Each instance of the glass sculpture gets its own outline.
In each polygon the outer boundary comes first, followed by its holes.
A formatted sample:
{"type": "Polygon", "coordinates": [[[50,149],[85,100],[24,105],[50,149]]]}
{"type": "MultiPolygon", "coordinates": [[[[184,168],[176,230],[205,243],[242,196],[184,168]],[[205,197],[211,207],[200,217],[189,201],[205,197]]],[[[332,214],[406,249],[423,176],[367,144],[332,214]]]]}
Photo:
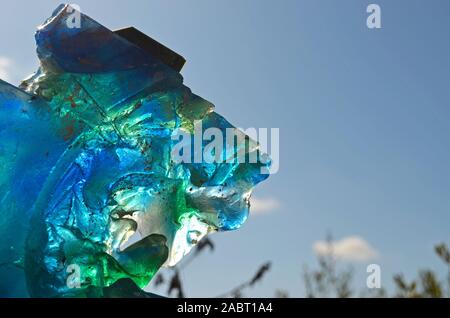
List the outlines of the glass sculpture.
{"type": "Polygon", "coordinates": [[[19,88],[0,80],[0,234],[0,297],[149,297],[143,290],[161,266],[174,266],[200,240],[210,232],[238,229],[248,217],[252,187],[269,176],[262,169],[270,166],[270,160],[259,151],[259,145],[215,112],[213,104],[190,92],[179,72],[182,58],[160,45],[153,54],[147,49],[121,31],[111,31],[80,12],[79,27],[68,27],[67,21],[73,17],[74,9],[64,4],[57,8],[51,17],[39,27],[35,35],[40,66],[36,72],[21,83],[19,88]],[[179,142],[173,135],[178,131],[188,135],[194,143],[197,122],[201,122],[200,134],[211,128],[235,133],[237,142],[224,139],[222,161],[196,161],[195,157],[208,151],[209,140],[200,139],[200,148],[192,147],[182,155],[193,160],[175,161],[172,155],[179,142]],[[238,152],[244,153],[247,158],[254,154],[266,159],[253,162],[235,160],[238,152]]]}

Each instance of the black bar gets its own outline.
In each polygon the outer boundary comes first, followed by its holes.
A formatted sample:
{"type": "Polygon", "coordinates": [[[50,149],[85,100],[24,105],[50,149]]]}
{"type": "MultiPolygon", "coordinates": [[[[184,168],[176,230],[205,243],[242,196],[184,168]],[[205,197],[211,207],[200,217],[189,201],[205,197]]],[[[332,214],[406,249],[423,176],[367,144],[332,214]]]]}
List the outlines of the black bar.
{"type": "Polygon", "coordinates": [[[128,41],[139,47],[148,53],[173,69],[178,72],[180,72],[186,61],[182,56],[163,45],[140,31],[133,27],[126,27],[113,32],[124,38],[128,41]]]}

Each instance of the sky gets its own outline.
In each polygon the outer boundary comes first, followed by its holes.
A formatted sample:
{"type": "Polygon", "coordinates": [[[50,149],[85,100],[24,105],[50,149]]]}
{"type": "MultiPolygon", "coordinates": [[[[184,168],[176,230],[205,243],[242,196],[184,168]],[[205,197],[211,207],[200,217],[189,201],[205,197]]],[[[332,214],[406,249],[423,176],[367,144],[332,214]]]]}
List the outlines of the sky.
{"type": "MultiPolygon", "coordinates": [[[[450,2],[443,0],[420,1],[416,0],[345,0],[207,0],[85,1],[77,0],[82,11],[111,29],[132,25],[185,57],[187,62],[182,71],[185,82],[194,92],[215,104],[217,111],[237,127],[280,128],[280,170],[254,190],[254,212],[242,228],[234,232],[218,233],[211,236],[216,248],[212,253],[206,252],[190,263],[182,273],[186,295],[194,297],[212,297],[223,293],[250,278],[261,264],[271,260],[272,268],[263,280],[244,293],[251,297],[270,297],[280,288],[295,297],[304,296],[302,269],[304,265],[315,267],[315,253],[324,252],[323,240],[330,231],[336,241],[334,245],[345,264],[355,269],[354,287],[360,291],[365,289],[367,264],[380,264],[382,286],[393,292],[392,275],[401,272],[409,279],[414,279],[418,269],[430,268],[445,276],[445,268],[433,253],[433,246],[440,242],[450,243],[450,124],[449,56],[450,2]],[[366,27],[367,7],[372,2],[381,7],[381,29],[370,29],[366,27]]],[[[48,17],[60,2],[47,0],[37,2],[1,0],[0,39],[0,78],[16,83],[37,68],[33,35],[36,27],[48,17]]]]}

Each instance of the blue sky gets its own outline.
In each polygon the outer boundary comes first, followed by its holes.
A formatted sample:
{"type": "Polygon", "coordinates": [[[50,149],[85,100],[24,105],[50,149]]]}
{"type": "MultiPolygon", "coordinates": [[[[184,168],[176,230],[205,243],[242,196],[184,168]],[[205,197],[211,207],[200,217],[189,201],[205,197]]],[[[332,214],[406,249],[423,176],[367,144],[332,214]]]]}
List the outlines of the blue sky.
{"type": "MultiPolygon", "coordinates": [[[[450,243],[450,137],[450,84],[449,2],[444,0],[420,1],[416,0],[378,1],[289,0],[97,1],[78,1],[82,11],[112,29],[132,25],[184,56],[187,62],[182,72],[186,83],[193,91],[214,103],[217,111],[238,127],[280,127],[280,171],[256,188],[255,197],[272,202],[270,211],[254,215],[239,231],[212,235],[217,251],[199,256],[182,275],[188,296],[211,296],[218,295],[250,277],[261,263],[271,259],[273,267],[265,279],[245,294],[249,296],[272,296],[276,288],[285,289],[293,296],[303,296],[302,265],[316,265],[312,246],[330,231],[337,240],[358,235],[378,253],[378,259],[351,263],[356,272],[355,286],[363,290],[367,262],[381,264],[383,286],[392,290],[392,274],[403,271],[407,278],[413,278],[418,268],[431,267],[444,275],[444,268],[433,254],[433,245],[442,241],[450,243]],[[366,27],[366,8],[369,3],[378,3],[382,11],[382,30],[371,30],[366,27]]],[[[28,4],[2,0],[2,18],[0,22],[0,72],[15,83],[37,67],[33,34],[36,26],[45,20],[60,2],[45,0],[28,4]]]]}

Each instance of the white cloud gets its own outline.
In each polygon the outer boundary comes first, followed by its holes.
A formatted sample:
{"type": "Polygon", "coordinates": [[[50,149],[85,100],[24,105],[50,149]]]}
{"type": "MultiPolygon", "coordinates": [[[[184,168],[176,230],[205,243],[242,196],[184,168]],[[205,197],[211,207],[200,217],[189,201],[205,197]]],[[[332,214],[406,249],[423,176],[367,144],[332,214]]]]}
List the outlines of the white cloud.
{"type": "Polygon", "coordinates": [[[5,81],[11,81],[10,70],[11,72],[12,65],[13,63],[11,59],[1,56],[0,57],[0,79],[4,80],[5,81]]]}
{"type": "Polygon", "coordinates": [[[331,242],[322,241],[318,241],[313,244],[313,249],[316,254],[321,255],[328,255],[332,254],[338,259],[350,261],[356,261],[363,262],[375,259],[378,257],[378,253],[367,241],[360,237],[356,236],[350,236],[340,240],[331,242]]]}
{"type": "Polygon", "coordinates": [[[250,209],[250,213],[254,215],[257,214],[264,214],[272,212],[278,209],[281,205],[279,201],[277,199],[273,198],[261,198],[251,197],[250,201],[251,203],[250,209]]]}

